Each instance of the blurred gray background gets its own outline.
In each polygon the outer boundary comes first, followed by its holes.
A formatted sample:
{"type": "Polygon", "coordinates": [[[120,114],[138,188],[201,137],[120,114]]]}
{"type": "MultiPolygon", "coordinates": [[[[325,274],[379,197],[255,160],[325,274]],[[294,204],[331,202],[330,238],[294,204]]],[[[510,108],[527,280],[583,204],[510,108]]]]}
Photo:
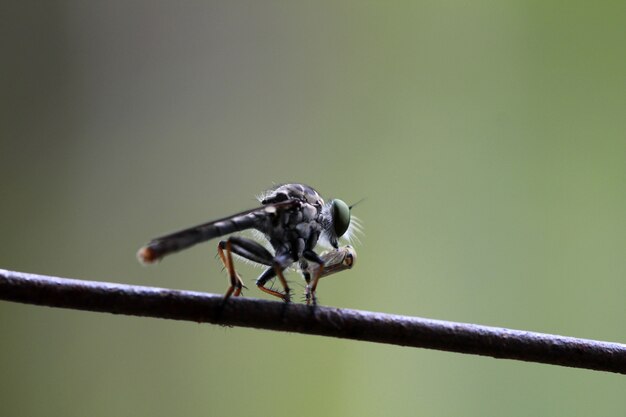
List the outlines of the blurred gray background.
{"type": "MultiPolygon", "coordinates": [[[[256,206],[254,195],[278,182],[306,182],[326,196],[352,201],[368,198],[354,210],[366,226],[355,269],[321,281],[319,293],[321,304],[625,342],[626,248],[626,5],[622,2],[328,2],[312,4],[274,1],[112,1],[3,2],[1,6],[0,127],[0,268],[71,277],[223,293],[228,283],[211,242],[168,258],[154,267],[141,267],[134,252],[149,238],[256,206]]],[[[173,415],[430,416],[623,415],[626,411],[626,380],[621,376],[583,370],[308,336],[55,309],[0,302],[0,416],[169,416],[173,415]]],[[[252,285],[260,270],[240,266],[250,297],[266,297],[252,285]]],[[[302,290],[300,277],[292,275],[296,291],[302,290]]]]}

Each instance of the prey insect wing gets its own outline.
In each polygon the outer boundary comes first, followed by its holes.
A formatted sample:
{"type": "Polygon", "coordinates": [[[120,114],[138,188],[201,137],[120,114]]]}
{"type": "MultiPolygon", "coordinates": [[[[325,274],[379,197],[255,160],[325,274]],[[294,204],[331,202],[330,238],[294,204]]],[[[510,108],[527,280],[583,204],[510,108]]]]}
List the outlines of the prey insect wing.
{"type": "Polygon", "coordinates": [[[356,260],[356,251],[350,245],[327,251],[321,254],[320,257],[324,262],[323,267],[318,264],[309,264],[306,272],[313,276],[317,273],[320,273],[320,278],[352,268],[356,260]]]}

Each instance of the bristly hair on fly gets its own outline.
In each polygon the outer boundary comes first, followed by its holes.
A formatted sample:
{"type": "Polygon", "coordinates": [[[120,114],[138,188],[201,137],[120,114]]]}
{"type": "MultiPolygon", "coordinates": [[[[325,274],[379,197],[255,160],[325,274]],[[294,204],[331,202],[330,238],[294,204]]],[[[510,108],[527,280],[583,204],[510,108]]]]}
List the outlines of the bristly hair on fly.
{"type": "Polygon", "coordinates": [[[356,216],[352,215],[350,225],[348,229],[342,238],[346,240],[350,244],[356,243],[361,245],[361,241],[359,237],[364,235],[362,221],[356,216]]]}
{"type": "MultiPolygon", "coordinates": [[[[359,237],[364,235],[363,229],[363,225],[362,221],[358,217],[351,214],[351,220],[350,225],[348,229],[344,235],[344,237],[350,244],[355,243],[361,244],[359,237]]],[[[364,197],[349,206],[350,211],[352,212],[352,209],[367,199],[364,197]]]]}

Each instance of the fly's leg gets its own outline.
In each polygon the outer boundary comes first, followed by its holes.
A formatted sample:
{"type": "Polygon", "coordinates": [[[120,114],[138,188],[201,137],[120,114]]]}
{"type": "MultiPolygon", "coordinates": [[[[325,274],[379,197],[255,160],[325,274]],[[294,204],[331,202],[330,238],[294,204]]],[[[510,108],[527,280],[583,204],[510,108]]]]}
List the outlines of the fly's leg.
{"type": "Polygon", "coordinates": [[[313,304],[314,306],[317,305],[316,289],[320,278],[321,278],[323,271],[323,265],[320,265],[320,267],[316,272],[313,277],[311,285],[310,284],[309,296],[307,299],[307,305],[313,304]]]}
{"type": "Polygon", "coordinates": [[[306,281],[305,291],[304,293],[305,297],[305,301],[307,305],[309,305],[311,300],[311,289],[310,285],[311,281],[311,275],[307,272],[303,272],[305,283],[306,281]]]}
{"type": "Polygon", "coordinates": [[[266,270],[259,278],[256,282],[257,287],[262,291],[266,293],[282,299],[282,300],[286,302],[290,302],[291,298],[290,289],[283,274],[282,269],[278,267],[272,267],[266,270]],[[277,291],[266,287],[265,288],[265,284],[272,278],[277,276],[283,287],[284,292],[277,291]]]}
{"type": "Polygon", "coordinates": [[[248,239],[236,237],[232,237],[225,241],[220,241],[218,245],[218,254],[221,260],[228,272],[230,281],[230,285],[225,294],[223,299],[228,299],[231,295],[240,296],[241,292],[244,287],[243,282],[235,270],[232,258],[232,252],[251,261],[266,265],[271,265],[274,257],[263,246],[256,242],[248,239]]]}
{"type": "Polygon", "coordinates": [[[285,254],[274,257],[271,268],[269,268],[257,279],[256,284],[258,288],[262,291],[279,298],[286,302],[290,302],[291,298],[290,289],[284,276],[283,271],[293,260],[290,254],[285,254]],[[279,280],[285,292],[278,291],[265,287],[266,283],[273,277],[278,277],[279,280]]]}
{"type": "Polygon", "coordinates": [[[315,293],[319,280],[323,274],[325,261],[318,255],[313,251],[309,250],[302,253],[305,258],[318,264],[320,267],[314,269],[313,278],[311,281],[311,274],[306,271],[303,272],[306,283],[305,293],[306,303],[308,305],[312,304],[317,306],[317,298],[315,293]]]}
{"type": "Polygon", "coordinates": [[[218,254],[222,262],[228,273],[230,281],[230,285],[225,294],[224,295],[224,299],[228,299],[231,295],[238,296],[240,295],[243,287],[243,283],[240,277],[235,271],[232,259],[232,245],[230,241],[220,241],[218,245],[218,254]]]}
{"type": "Polygon", "coordinates": [[[303,275],[303,277],[306,283],[304,294],[306,303],[309,304],[310,296],[310,289],[311,275],[308,270],[309,266],[308,262],[304,259],[300,259],[300,269],[303,275]]]}

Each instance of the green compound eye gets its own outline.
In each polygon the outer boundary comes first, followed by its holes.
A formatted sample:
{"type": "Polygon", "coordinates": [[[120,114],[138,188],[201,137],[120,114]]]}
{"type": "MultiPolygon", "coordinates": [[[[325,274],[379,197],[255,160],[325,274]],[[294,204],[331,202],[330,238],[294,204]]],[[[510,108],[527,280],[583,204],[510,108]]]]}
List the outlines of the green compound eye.
{"type": "Polygon", "coordinates": [[[341,237],[347,230],[350,224],[351,216],[350,212],[350,208],[344,201],[337,199],[333,199],[331,205],[332,203],[332,208],[333,226],[337,237],[341,237]]]}

